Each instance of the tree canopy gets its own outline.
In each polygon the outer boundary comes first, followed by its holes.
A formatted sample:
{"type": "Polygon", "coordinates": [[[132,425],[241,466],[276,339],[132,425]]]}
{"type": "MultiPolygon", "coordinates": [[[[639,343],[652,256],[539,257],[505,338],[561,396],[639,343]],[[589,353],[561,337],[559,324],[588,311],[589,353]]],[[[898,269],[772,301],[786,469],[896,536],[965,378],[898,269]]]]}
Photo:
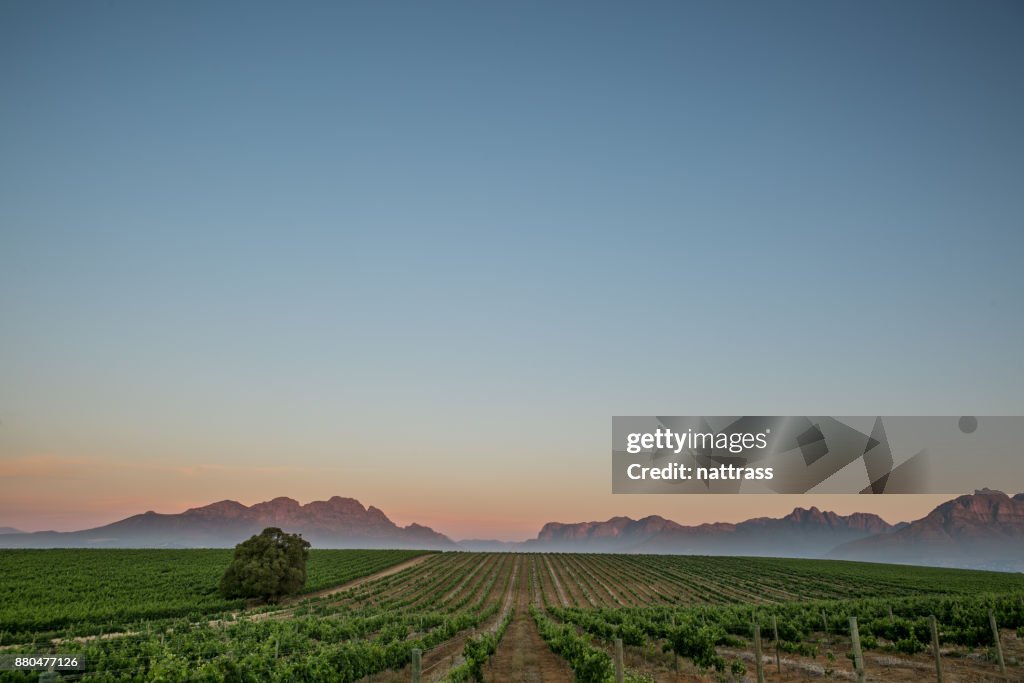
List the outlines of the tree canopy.
{"type": "Polygon", "coordinates": [[[226,598],[253,597],[275,602],[282,597],[296,593],[305,583],[307,577],[306,566],[310,544],[299,535],[286,533],[279,528],[271,527],[237,545],[233,557],[220,582],[220,591],[226,598]]]}

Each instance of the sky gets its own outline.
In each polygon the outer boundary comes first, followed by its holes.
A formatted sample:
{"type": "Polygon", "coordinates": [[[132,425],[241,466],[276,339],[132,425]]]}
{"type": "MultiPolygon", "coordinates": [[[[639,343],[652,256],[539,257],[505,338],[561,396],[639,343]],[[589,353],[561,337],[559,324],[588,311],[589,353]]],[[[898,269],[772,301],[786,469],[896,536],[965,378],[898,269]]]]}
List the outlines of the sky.
{"type": "Polygon", "coordinates": [[[527,538],[545,522],[659,514],[686,523],[783,514],[796,505],[878,512],[891,521],[921,517],[943,496],[613,496],[608,468],[611,415],[1024,415],[1024,191],[1024,7],[1012,2],[557,2],[12,2],[0,6],[0,527],[80,529],[151,509],[167,513],[229,497],[249,504],[284,494],[304,502],[341,494],[378,506],[399,523],[424,523],[455,537],[527,538]]]}

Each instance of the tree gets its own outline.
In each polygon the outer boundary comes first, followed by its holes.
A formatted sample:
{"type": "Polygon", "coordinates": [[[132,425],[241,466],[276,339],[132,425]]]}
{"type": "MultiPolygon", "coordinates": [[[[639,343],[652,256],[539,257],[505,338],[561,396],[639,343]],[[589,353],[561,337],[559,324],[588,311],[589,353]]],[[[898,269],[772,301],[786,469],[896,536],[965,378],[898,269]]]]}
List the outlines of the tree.
{"type": "Polygon", "coordinates": [[[296,593],[305,583],[307,575],[306,568],[310,544],[297,534],[288,534],[277,528],[266,528],[259,534],[236,546],[233,557],[220,582],[220,592],[225,598],[258,597],[274,603],[284,596],[296,593]]]}

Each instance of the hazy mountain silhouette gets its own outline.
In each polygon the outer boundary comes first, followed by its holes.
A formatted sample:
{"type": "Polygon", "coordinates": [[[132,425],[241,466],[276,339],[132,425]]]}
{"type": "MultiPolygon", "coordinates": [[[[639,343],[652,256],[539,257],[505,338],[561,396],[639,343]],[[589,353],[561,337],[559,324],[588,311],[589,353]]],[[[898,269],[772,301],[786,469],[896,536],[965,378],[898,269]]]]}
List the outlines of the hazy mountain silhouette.
{"type": "Polygon", "coordinates": [[[955,567],[971,567],[1017,571],[1024,571],[1024,493],[1011,497],[1002,492],[985,489],[941,504],[926,516],[888,534],[870,537],[843,544],[829,553],[829,557],[906,564],[924,564],[955,567]]]}
{"type": "Polygon", "coordinates": [[[573,524],[548,523],[543,527],[537,538],[526,542],[524,546],[536,550],[723,555],[749,555],[803,557],[821,557],[841,543],[891,531],[893,527],[876,515],[864,513],[843,516],[813,508],[798,508],[782,518],[756,518],[738,523],[711,523],[694,526],[685,526],[658,516],[652,516],[637,520],[626,517],[616,517],[603,522],[588,522],[573,524]]]}
{"type": "Polygon", "coordinates": [[[798,508],[782,518],[756,518],[735,524],[719,523],[684,526],[656,515],[638,520],[618,516],[603,522],[547,523],[536,538],[522,544],[523,549],[538,551],[645,553],[831,558],[891,563],[1019,571],[1024,571],[1024,493],[1013,497],[987,489],[943,503],[925,517],[914,522],[891,525],[874,514],[856,513],[846,516],[811,508],[798,508]]]}
{"type": "Polygon", "coordinates": [[[248,507],[235,501],[226,500],[176,514],[159,514],[151,511],[97,528],[73,532],[45,532],[0,536],[0,547],[231,547],[269,526],[279,527],[288,532],[300,533],[317,548],[375,547],[444,549],[456,547],[451,539],[426,527],[415,524],[400,528],[380,510],[372,506],[366,508],[357,500],[335,496],[326,501],[316,501],[303,505],[292,499],[281,497],[248,507]]]}
{"type": "Polygon", "coordinates": [[[782,518],[756,518],[737,523],[708,523],[688,527],[656,515],[643,518],[614,517],[605,521],[545,524],[536,538],[520,543],[473,539],[458,543],[427,527],[416,524],[400,527],[373,505],[367,508],[354,499],[337,497],[304,505],[285,497],[249,506],[228,500],[174,514],[143,513],[102,527],[74,532],[0,533],[0,547],[230,547],[270,525],[301,534],[319,548],[376,547],[528,552],[602,552],[762,556],[852,559],[881,562],[1024,571],[1024,493],[1013,497],[988,489],[945,502],[919,521],[891,525],[873,513],[855,513],[845,516],[815,508],[797,508],[782,518]]]}

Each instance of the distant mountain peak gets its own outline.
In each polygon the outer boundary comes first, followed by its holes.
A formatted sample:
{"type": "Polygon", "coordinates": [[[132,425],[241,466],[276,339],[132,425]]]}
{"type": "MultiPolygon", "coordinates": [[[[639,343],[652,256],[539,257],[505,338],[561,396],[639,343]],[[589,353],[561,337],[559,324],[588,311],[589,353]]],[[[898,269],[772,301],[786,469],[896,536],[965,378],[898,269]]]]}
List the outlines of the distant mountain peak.
{"type": "Polygon", "coordinates": [[[797,507],[782,519],[801,522],[806,521],[819,521],[829,519],[830,515],[834,517],[835,513],[824,513],[815,506],[813,506],[808,509],[797,507]]]}
{"type": "Polygon", "coordinates": [[[203,506],[187,509],[184,513],[188,513],[196,511],[210,511],[212,512],[230,510],[247,509],[246,506],[237,501],[225,499],[203,506]]]}
{"type": "Polygon", "coordinates": [[[756,518],[738,523],[707,523],[694,526],[685,526],[657,515],[651,515],[638,520],[627,517],[614,517],[602,522],[593,521],[570,524],[552,522],[544,525],[537,537],[526,544],[568,550],[576,549],[627,552],[683,552],[701,554],[785,554],[787,548],[798,548],[802,556],[816,556],[845,541],[891,530],[891,526],[876,515],[861,513],[843,516],[813,507],[807,509],[798,507],[782,518],[756,518]]]}
{"type": "Polygon", "coordinates": [[[981,489],[972,494],[963,495],[939,505],[924,517],[903,526],[884,536],[863,539],[840,546],[832,553],[835,557],[915,564],[924,563],[951,566],[970,566],[1020,571],[1024,566],[1024,493],[1011,497],[1000,491],[981,489]]]}
{"type": "Polygon", "coordinates": [[[23,540],[11,541],[21,547],[230,547],[269,526],[278,527],[288,532],[300,533],[316,547],[377,547],[438,549],[455,547],[451,539],[427,527],[415,524],[403,528],[396,525],[377,507],[366,508],[357,499],[334,496],[325,501],[312,501],[304,505],[291,498],[282,496],[248,506],[233,500],[223,500],[176,514],[147,513],[133,516],[102,527],[77,532],[18,535],[23,540]]]}
{"type": "Polygon", "coordinates": [[[248,509],[245,505],[233,500],[223,500],[207,505],[188,509],[181,515],[194,517],[209,518],[238,517],[244,514],[248,509]]]}
{"type": "Polygon", "coordinates": [[[269,504],[287,506],[300,506],[300,503],[296,500],[289,497],[281,496],[272,499],[263,504],[269,504]]]}

